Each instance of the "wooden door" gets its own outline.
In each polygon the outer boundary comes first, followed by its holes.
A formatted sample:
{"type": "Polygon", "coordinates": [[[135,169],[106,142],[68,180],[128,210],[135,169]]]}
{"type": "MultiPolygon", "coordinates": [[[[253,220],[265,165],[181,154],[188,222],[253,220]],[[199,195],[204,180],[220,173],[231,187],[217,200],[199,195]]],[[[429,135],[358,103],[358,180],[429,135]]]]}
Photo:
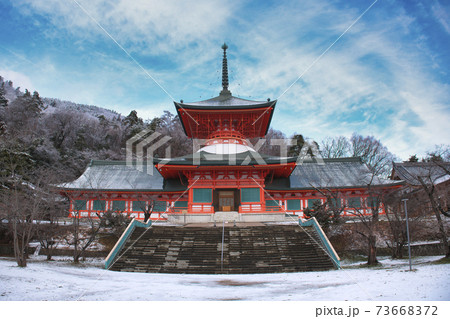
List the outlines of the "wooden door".
{"type": "Polygon", "coordinates": [[[221,190],[219,191],[218,192],[218,197],[219,201],[218,205],[219,207],[219,211],[234,211],[234,206],[235,201],[234,196],[234,191],[232,190],[221,190]]]}

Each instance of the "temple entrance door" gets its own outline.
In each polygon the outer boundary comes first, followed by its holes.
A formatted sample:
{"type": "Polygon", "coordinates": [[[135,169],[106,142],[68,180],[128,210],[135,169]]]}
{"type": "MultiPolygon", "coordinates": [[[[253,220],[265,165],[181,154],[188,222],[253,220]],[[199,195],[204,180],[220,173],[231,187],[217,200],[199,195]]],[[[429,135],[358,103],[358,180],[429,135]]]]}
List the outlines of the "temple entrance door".
{"type": "Polygon", "coordinates": [[[226,189],[222,190],[218,189],[220,190],[215,190],[214,194],[215,200],[215,211],[237,211],[236,203],[237,201],[237,190],[231,189],[226,189]]]}
{"type": "Polygon", "coordinates": [[[219,210],[222,211],[230,211],[234,210],[234,192],[232,191],[219,191],[218,195],[219,197],[219,210]]]}

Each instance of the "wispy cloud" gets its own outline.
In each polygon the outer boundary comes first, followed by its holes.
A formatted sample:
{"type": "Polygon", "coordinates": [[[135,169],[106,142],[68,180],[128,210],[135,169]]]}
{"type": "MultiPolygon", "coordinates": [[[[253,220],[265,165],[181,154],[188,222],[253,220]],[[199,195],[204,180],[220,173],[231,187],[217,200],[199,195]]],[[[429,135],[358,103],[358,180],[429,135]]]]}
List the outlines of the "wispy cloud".
{"type": "MultiPolygon", "coordinates": [[[[221,1],[136,1],[76,0],[177,99],[196,100],[217,95],[220,89],[221,43],[226,40],[229,44],[230,90],[241,97],[262,100],[279,96],[373,1],[285,1],[281,2],[221,1]]],[[[289,134],[297,132],[320,141],[326,136],[351,135],[354,131],[379,137],[391,150],[404,158],[411,154],[422,154],[434,144],[449,143],[450,134],[446,128],[450,120],[448,68],[449,58],[433,45],[433,34],[419,23],[425,19],[436,20],[448,38],[439,40],[449,43],[448,7],[437,1],[419,3],[418,7],[405,3],[378,1],[370,11],[357,23],[279,100],[273,125],[289,134]]],[[[135,108],[145,117],[155,116],[172,107],[170,99],[111,41],[73,1],[43,0],[19,0],[13,2],[15,10],[27,20],[40,43],[31,42],[16,52],[27,52],[23,57],[40,66],[40,70],[25,71],[22,62],[0,64],[0,68],[25,74],[47,95],[115,108],[124,114],[135,108]]],[[[6,47],[15,48],[13,40],[6,47]]]]}
{"type": "Polygon", "coordinates": [[[439,22],[445,31],[446,32],[450,35],[450,6],[446,5],[448,6],[441,5],[437,0],[434,5],[432,7],[432,12],[437,21],[439,22]]]}

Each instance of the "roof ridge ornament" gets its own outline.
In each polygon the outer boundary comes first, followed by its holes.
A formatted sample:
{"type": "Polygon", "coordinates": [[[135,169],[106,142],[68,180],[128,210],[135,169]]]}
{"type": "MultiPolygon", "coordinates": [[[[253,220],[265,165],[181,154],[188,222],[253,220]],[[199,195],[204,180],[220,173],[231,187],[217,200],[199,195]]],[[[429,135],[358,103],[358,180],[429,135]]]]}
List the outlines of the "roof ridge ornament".
{"type": "Polygon", "coordinates": [[[222,86],[223,88],[221,92],[220,91],[220,96],[231,96],[231,92],[228,89],[229,82],[228,77],[228,71],[227,60],[226,51],[228,48],[227,44],[225,42],[222,46],[223,51],[224,51],[223,55],[222,72],[222,86]]]}

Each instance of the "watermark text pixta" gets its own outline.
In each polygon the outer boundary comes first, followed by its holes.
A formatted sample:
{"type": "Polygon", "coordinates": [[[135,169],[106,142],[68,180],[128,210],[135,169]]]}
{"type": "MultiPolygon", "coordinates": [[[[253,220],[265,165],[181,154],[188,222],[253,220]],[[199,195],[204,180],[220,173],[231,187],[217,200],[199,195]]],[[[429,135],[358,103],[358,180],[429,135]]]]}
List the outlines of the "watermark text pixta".
{"type": "MultiPolygon", "coordinates": [[[[153,169],[155,154],[157,150],[162,148],[164,151],[164,157],[157,160],[159,168],[170,162],[171,146],[172,137],[163,135],[160,133],[146,129],[131,137],[126,143],[126,164],[150,175],[153,175],[153,169]]],[[[244,141],[253,152],[244,159],[240,158],[240,165],[246,165],[252,161],[256,161],[260,165],[267,165],[264,156],[264,151],[260,156],[259,152],[263,145],[269,145],[277,150],[279,163],[287,163],[289,158],[291,162],[293,157],[289,157],[289,151],[291,147],[297,145],[296,139],[259,139],[254,145],[248,140],[244,141]]],[[[208,160],[216,160],[227,161],[229,165],[236,165],[238,153],[232,152],[220,152],[216,154],[206,154],[201,155],[199,151],[205,144],[208,140],[198,139],[192,139],[193,144],[192,165],[200,165],[202,157],[208,160]]],[[[316,143],[313,141],[306,140],[296,155],[296,164],[301,165],[305,159],[313,157],[318,164],[324,164],[316,143]]],[[[237,146],[230,144],[230,148],[237,146]]]]}
{"type": "Polygon", "coordinates": [[[359,308],[350,306],[348,308],[340,307],[328,307],[324,306],[322,307],[317,307],[315,313],[315,317],[328,316],[339,316],[350,317],[352,318],[358,316],[360,311],[359,308]]]}

